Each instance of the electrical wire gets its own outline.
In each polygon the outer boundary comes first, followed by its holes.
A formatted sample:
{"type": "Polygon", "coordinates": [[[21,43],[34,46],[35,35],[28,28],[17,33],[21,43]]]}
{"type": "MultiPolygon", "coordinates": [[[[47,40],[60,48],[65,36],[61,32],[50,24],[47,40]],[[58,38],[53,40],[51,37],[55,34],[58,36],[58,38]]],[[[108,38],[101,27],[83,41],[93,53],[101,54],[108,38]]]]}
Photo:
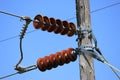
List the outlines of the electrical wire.
{"type": "Polygon", "coordinates": [[[93,13],[106,9],[120,4],[120,2],[118,2],[113,4],[112,4],[98,9],[91,11],[91,13],[93,13]]]}
{"type": "Polygon", "coordinates": [[[23,55],[22,46],[22,39],[20,39],[20,53],[21,51],[20,57],[21,55],[20,59],[16,65],[16,69],[18,65],[19,66],[20,62],[21,63],[23,59],[23,55]]]}
{"type": "MultiPolygon", "coordinates": [[[[13,36],[2,40],[0,40],[0,43],[13,39],[17,38],[18,36],[19,38],[19,35],[15,35],[17,36],[13,36]]],[[[32,30],[25,33],[27,34],[32,33],[38,30],[32,30]]]]}
{"type": "Polygon", "coordinates": [[[1,13],[8,15],[15,17],[22,19],[22,17],[17,15],[6,12],[0,10],[0,14],[1,13]]]}
{"type": "Polygon", "coordinates": [[[117,74],[117,72],[120,72],[120,70],[111,65],[111,64],[110,65],[106,58],[103,56],[103,54],[101,54],[102,58],[104,59],[104,63],[109,66],[116,76],[119,78],[119,80],[120,80],[120,76],[117,74]],[[117,72],[116,71],[117,71],[117,72]]]}
{"type": "Polygon", "coordinates": [[[115,67],[107,62],[105,61],[104,63],[109,66],[113,68],[115,71],[120,72],[120,70],[115,67]]]}
{"type": "MultiPolygon", "coordinates": [[[[22,62],[23,58],[22,43],[22,41],[24,37],[27,30],[28,26],[32,20],[31,19],[30,17],[24,17],[24,19],[26,22],[26,24],[24,24],[22,31],[20,34],[20,50],[21,56],[17,64],[16,65],[16,71],[18,66],[19,68],[19,64],[22,62]]],[[[18,68],[18,70],[19,70],[19,69],[18,68]]]]}
{"type": "MultiPolygon", "coordinates": [[[[120,2],[118,2],[113,4],[100,8],[99,8],[90,12],[90,13],[94,13],[108,8],[115,6],[120,5],[120,2]]],[[[77,17],[73,17],[66,19],[67,20],[72,20],[76,18],[77,17]]]]}
{"type": "Polygon", "coordinates": [[[10,77],[19,73],[20,72],[16,72],[2,77],[0,77],[0,80],[2,80],[2,79],[10,77]]]}
{"type": "Polygon", "coordinates": [[[18,72],[11,74],[8,75],[3,77],[0,77],[0,79],[2,79],[15,75],[19,73],[19,74],[30,71],[38,68],[37,67],[36,65],[29,66],[24,68],[24,67],[19,66],[20,63],[22,62],[23,58],[22,43],[22,41],[24,37],[27,30],[28,26],[32,20],[31,21],[30,17],[23,17],[23,18],[26,22],[26,24],[24,24],[22,31],[20,34],[20,55],[21,53],[20,58],[18,62],[15,67],[15,70],[19,71],[18,72]]]}
{"type": "Polygon", "coordinates": [[[83,53],[88,55],[92,57],[105,64],[111,68],[111,69],[118,78],[120,80],[120,76],[116,73],[119,72],[120,74],[120,70],[115,67],[109,63],[100,50],[97,45],[97,40],[94,34],[91,32],[91,35],[90,35],[93,40],[95,45],[92,51],[86,50],[84,48],[80,48],[80,51],[83,52],[83,53]],[[98,52],[101,57],[98,56],[98,53],[97,55],[98,52]],[[96,51],[95,52],[95,50],[96,50],[96,51]],[[97,53],[96,52],[97,50],[97,53]]]}
{"type": "Polygon", "coordinates": [[[2,40],[0,40],[0,43],[13,39],[19,37],[19,35],[15,35],[17,36],[13,36],[2,40]]]}
{"type": "Polygon", "coordinates": [[[14,73],[6,75],[7,76],[0,77],[0,80],[13,76],[17,74],[21,74],[26,72],[30,72],[29,71],[37,69],[37,66],[35,65],[31,65],[33,66],[29,66],[25,68],[24,68],[20,71],[18,71],[14,73]]]}
{"type": "MultiPolygon", "coordinates": [[[[93,38],[95,45],[95,49],[101,56],[103,58],[103,61],[100,62],[104,63],[109,66],[114,73],[119,79],[120,80],[120,76],[118,75],[117,72],[120,72],[120,70],[111,65],[110,63],[107,61],[107,59],[104,57],[104,55],[102,54],[101,50],[98,48],[98,46],[97,46],[97,40],[94,34],[91,32],[92,35],[92,38],[93,38]],[[116,71],[118,71],[116,72],[116,71]]],[[[100,60],[99,61],[100,61],[100,60]]]]}

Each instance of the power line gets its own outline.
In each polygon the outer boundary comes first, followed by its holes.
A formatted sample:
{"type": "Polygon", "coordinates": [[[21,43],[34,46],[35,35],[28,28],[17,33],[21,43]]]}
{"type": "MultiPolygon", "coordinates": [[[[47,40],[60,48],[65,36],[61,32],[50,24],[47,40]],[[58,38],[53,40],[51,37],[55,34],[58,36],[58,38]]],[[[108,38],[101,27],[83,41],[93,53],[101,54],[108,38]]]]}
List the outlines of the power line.
{"type": "Polygon", "coordinates": [[[98,9],[91,11],[91,13],[97,12],[111,7],[115,6],[120,4],[120,2],[119,2],[112,4],[98,9]]]}
{"type": "Polygon", "coordinates": [[[19,74],[23,74],[23,73],[31,71],[37,69],[37,66],[35,65],[30,65],[32,66],[24,67],[24,68],[20,66],[19,65],[19,70],[17,72],[3,76],[4,77],[0,77],[0,80],[3,79],[13,76],[19,74]]]}
{"type": "Polygon", "coordinates": [[[15,17],[22,19],[22,17],[14,14],[8,13],[9,12],[0,11],[0,13],[2,13],[8,15],[15,17]]]}
{"type": "MultiPolygon", "coordinates": [[[[118,2],[113,4],[97,9],[92,11],[90,12],[93,13],[106,9],[120,4],[120,2],[118,2]]],[[[13,39],[19,37],[19,35],[15,35],[17,36],[13,36],[2,40],[0,40],[0,43],[13,39]]],[[[12,16],[17,17],[21,19],[23,18],[23,17],[13,14],[7,12],[1,11],[0,12],[1,13],[6,14],[12,16]]],[[[69,21],[76,18],[77,17],[72,17],[65,20],[69,20],[69,21]]],[[[33,30],[27,33],[31,33],[37,30],[33,30]]]]}
{"type": "MultiPolygon", "coordinates": [[[[92,11],[89,13],[94,13],[108,8],[119,5],[120,3],[120,2],[119,2],[112,4],[98,9],[92,11]]],[[[70,17],[72,18],[68,18],[67,20],[71,20],[77,18],[75,17],[70,17]]]]}
{"type": "Polygon", "coordinates": [[[7,78],[14,75],[18,74],[20,72],[16,72],[2,77],[0,77],[0,80],[6,78],[7,78]]]}
{"type": "MultiPolygon", "coordinates": [[[[13,36],[2,40],[0,40],[0,43],[13,39],[19,37],[19,35],[15,35],[17,36],[13,36]]],[[[38,30],[33,30],[26,33],[27,34],[37,31],[38,30]]]]}
{"type": "Polygon", "coordinates": [[[0,40],[0,43],[13,39],[19,37],[19,35],[15,35],[17,36],[13,36],[2,40],[0,40]]]}

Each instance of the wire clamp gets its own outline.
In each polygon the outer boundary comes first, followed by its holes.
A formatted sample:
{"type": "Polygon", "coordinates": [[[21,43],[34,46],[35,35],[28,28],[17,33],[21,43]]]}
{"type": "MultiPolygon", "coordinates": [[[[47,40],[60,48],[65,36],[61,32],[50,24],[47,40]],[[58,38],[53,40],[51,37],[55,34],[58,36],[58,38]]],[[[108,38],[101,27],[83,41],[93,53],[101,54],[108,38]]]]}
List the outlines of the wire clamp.
{"type": "Polygon", "coordinates": [[[32,66],[25,67],[19,66],[15,67],[14,69],[18,71],[19,74],[21,74],[25,72],[31,71],[32,70],[37,69],[37,66],[36,65],[32,65],[32,66]]]}
{"type": "Polygon", "coordinates": [[[76,41],[83,40],[81,39],[85,38],[85,36],[88,36],[88,38],[92,38],[91,34],[92,36],[92,29],[88,27],[88,28],[81,27],[80,29],[79,27],[78,31],[77,29],[75,35],[78,35],[78,39],[77,37],[76,41]]]}
{"type": "Polygon", "coordinates": [[[81,45],[80,48],[80,49],[91,50],[91,52],[94,48],[94,45],[92,44],[83,44],[85,45],[81,45]]]}
{"type": "Polygon", "coordinates": [[[31,22],[33,20],[28,16],[23,16],[22,15],[21,20],[25,20],[27,22],[31,22]]]}
{"type": "Polygon", "coordinates": [[[82,27],[80,28],[76,31],[76,35],[79,35],[88,34],[92,32],[92,29],[90,28],[86,28],[82,27]]]}
{"type": "Polygon", "coordinates": [[[95,48],[93,44],[84,44],[86,45],[82,45],[78,48],[76,48],[76,53],[83,54],[87,55],[100,61],[103,62],[103,59],[102,59],[98,56],[96,51],[93,49],[95,48]]]}

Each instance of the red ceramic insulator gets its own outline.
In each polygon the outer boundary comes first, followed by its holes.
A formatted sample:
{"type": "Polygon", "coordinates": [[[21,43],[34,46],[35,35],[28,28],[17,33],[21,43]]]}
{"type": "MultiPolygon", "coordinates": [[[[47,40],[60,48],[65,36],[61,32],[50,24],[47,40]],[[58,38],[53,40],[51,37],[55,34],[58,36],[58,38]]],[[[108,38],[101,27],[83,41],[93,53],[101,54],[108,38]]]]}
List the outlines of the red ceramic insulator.
{"type": "Polygon", "coordinates": [[[49,59],[50,59],[51,64],[55,69],[58,65],[58,64],[55,57],[55,54],[51,54],[49,59]]]}
{"type": "Polygon", "coordinates": [[[76,27],[74,23],[70,22],[69,25],[70,23],[69,32],[67,34],[69,37],[74,35],[76,31],[76,27]]]}
{"type": "Polygon", "coordinates": [[[72,52],[75,50],[72,48],[70,48],[66,50],[62,50],[61,52],[56,52],[56,54],[51,54],[50,56],[46,56],[43,58],[39,58],[37,61],[37,66],[40,71],[50,70],[52,67],[55,68],[59,65],[61,66],[66,63],[66,64],[70,62],[71,61],[75,61],[77,58],[77,54],[72,52]]]}
{"type": "Polygon", "coordinates": [[[56,22],[56,30],[55,28],[54,33],[58,34],[59,33],[61,32],[63,28],[63,24],[61,20],[59,19],[57,19],[56,22]]]}
{"type": "Polygon", "coordinates": [[[61,35],[64,35],[68,33],[70,25],[67,21],[63,21],[63,28],[61,32],[61,35]]]}
{"type": "Polygon", "coordinates": [[[56,56],[55,57],[57,62],[61,67],[64,63],[64,62],[62,58],[61,52],[56,52],[56,56]]]}
{"type": "Polygon", "coordinates": [[[68,48],[68,51],[67,49],[69,58],[71,61],[75,61],[77,58],[76,54],[71,54],[73,53],[71,52],[75,50],[72,48],[68,48]]]}
{"type": "Polygon", "coordinates": [[[64,61],[64,63],[69,63],[70,61],[68,54],[68,51],[67,50],[63,50],[62,53],[62,58],[64,61]]]}
{"type": "Polygon", "coordinates": [[[34,28],[37,29],[38,29],[44,26],[43,21],[44,21],[42,16],[40,14],[36,16],[35,17],[33,23],[34,28]]]}
{"type": "Polygon", "coordinates": [[[52,67],[49,57],[50,56],[46,56],[43,58],[43,62],[46,69],[50,70],[52,67]]]}
{"type": "Polygon", "coordinates": [[[39,58],[37,61],[37,66],[40,71],[45,71],[46,69],[45,64],[44,66],[43,58],[39,58]]]}
{"type": "Polygon", "coordinates": [[[48,28],[48,32],[51,32],[55,30],[56,28],[56,20],[54,18],[50,18],[50,27],[48,28]]]}
{"type": "Polygon", "coordinates": [[[43,17],[44,21],[44,23],[43,21],[44,25],[45,26],[41,27],[41,31],[42,29],[44,31],[49,29],[50,25],[50,19],[46,16],[43,17]]]}

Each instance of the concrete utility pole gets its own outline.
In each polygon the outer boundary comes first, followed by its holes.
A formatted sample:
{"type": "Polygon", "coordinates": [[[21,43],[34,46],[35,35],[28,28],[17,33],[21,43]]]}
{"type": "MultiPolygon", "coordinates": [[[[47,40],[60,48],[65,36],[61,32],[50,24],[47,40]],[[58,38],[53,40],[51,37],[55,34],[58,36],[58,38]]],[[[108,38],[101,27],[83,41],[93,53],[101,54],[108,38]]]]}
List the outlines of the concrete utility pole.
{"type": "MultiPolygon", "coordinates": [[[[76,0],[76,11],[77,21],[77,25],[79,29],[79,30],[87,28],[87,29],[91,28],[90,17],[90,11],[89,0],[76,0]]],[[[80,80],[95,80],[94,69],[93,58],[89,56],[82,54],[80,56],[80,80]]],[[[80,47],[82,45],[88,45],[92,44],[91,40],[92,39],[88,37],[88,34],[82,34],[84,35],[78,34],[78,47],[80,47]],[[80,38],[83,36],[84,36],[84,38],[80,38]]]]}

